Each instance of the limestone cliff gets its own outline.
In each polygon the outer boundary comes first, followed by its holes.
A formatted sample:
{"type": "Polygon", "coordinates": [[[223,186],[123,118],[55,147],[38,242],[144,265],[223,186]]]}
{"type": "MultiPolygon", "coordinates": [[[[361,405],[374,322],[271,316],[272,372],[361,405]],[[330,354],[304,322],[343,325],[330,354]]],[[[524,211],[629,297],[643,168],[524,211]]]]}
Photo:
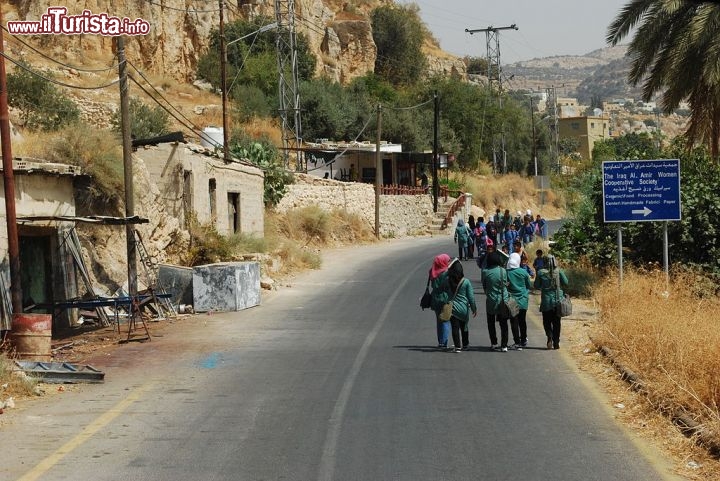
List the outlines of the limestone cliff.
{"type": "MultiPolygon", "coordinates": [[[[185,82],[194,80],[198,59],[208,49],[210,31],[219,25],[219,6],[211,2],[199,2],[191,0],[67,0],[61,4],[66,7],[69,14],[77,15],[86,9],[95,14],[107,13],[114,16],[146,20],[150,25],[150,34],[126,38],[126,56],[132,63],[152,74],[185,82]]],[[[372,36],[369,12],[375,7],[386,4],[393,4],[393,0],[342,1],[334,0],[296,0],[295,5],[297,31],[306,35],[311,48],[317,59],[317,74],[341,82],[346,82],[373,70],[377,51],[372,36]]],[[[111,62],[113,49],[113,38],[98,35],[42,36],[39,41],[44,51],[58,60],[88,59],[98,62],[111,62]]],[[[267,18],[269,24],[275,19],[275,2],[268,0],[232,0],[227,2],[226,21],[230,22],[239,18],[267,18]]],[[[36,21],[58,2],[47,0],[9,0],[9,5],[4,7],[5,21],[14,20],[36,21]]],[[[430,72],[465,74],[464,64],[458,59],[428,51],[430,72]]]]}

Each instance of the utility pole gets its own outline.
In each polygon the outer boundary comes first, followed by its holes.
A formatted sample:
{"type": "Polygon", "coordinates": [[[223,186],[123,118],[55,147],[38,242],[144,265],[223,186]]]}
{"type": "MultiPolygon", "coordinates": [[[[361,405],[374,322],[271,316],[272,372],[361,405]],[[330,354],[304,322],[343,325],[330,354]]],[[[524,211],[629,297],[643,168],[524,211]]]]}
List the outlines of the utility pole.
{"type": "MultiPolygon", "coordinates": [[[[125,214],[127,218],[134,216],[134,191],[132,161],[131,122],[129,107],[129,102],[126,63],[123,36],[117,36],[117,43],[119,74],[120,102],[121,125],[125,192],[125,214]]],[[[127,222],[126,227],[127,261],[128,275],[128,293],[131,300],[130,319],[134,316],[134,302],[137,295],[137,269],[136,250],[134,226],[127,222]]]]}
{"type": "Polygon", "coordinates": [[[434,93],[434,128],[433,151],[433,162],[432,166],[433,184],[433,209],[436,214],[438,210],[439,184],[438,173],[439,151],[439,98],[436,90],[434,93]]]}
{"type": "MultiPolygon", "coordinates": [[[[497,27],[490,26],[483,29],[465,29],[465,32],[471,34],[482,32],[486,33],[487,64],[488,74],[488,88],[493,92],[493,86],[496,85],[498,107],[502,116],[502,83],[499,32],[505,30],[518,30],[516,23],[509,26],[497,27]]],[[[505,142],[504,121],[501,122],[500,143],[500,152],[502,156],[503,168],[503,173],[507,173],[507,159],[505,147],[505,142]]],[[[493,140],[493,169],[495,173],[498,170],[496,152],[495,140],[493,140]]]]}
{"type": "Polygon", "coordinates": [[[546,87],[547,101],[547,110],[550,117],[551,124],[549,125],[551,137],[550,147],[551,153],[551,157],[555,162],[557,173],[561,173],[559,145],[559,117],[558,113],[556,87],[554,86],[546,87]]]}
{"type": "MultiPolygon", "coordinates": [[[[7,82],[5,65],[3,32],[0,28],[0,143],[2,150],[3,175],[8,243],[8,256],[10,264],[10,278],[11,284],[10,289],[12,312],[16,314],[22,314],[22,296],[18,231],[16,216],[15,193],[14,175],[12,159],[11,142],[9,123],[9,116],[7,82]]],[[[0,26],[3,24],[2,10],[0,7],[0,26]]]]}
{"type": "Polygon", "coordinates": [[[532,94],[528,95],[531,118],[532,136],[532,154],[534,165],[534,174],[536,178],[538,175],[537,150],[536,134],[536,130],[534,116],[534,110],[532,94]]]}
{"type": "Polygon", "coordinates": [[[227,49],[224,25],[224,0],[219,0],[219,31],[220,53],[220,66],[221,84],[222,106],[223,136],[223,158],[226,163],[230,162],[229,149],[229,134],[227,112],[227,80],[226,76],[227,60],[227,49]]]}
{"type": "Polygon", "coordinates": [[[382,108],[381,104],[378,104],[377,109],[377,127],[376,150],[376,164],[375,187],[375,235],[378,240],[380,237],[380,194],[382,183],[382,160],[381,143],[382,121],[382,108]]]}

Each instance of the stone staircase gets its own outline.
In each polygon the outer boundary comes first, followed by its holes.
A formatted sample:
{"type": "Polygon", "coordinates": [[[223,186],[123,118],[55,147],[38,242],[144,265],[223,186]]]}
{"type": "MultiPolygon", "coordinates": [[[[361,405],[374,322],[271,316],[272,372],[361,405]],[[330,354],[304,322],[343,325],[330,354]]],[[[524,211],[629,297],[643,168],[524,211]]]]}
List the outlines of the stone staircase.
{"type": "Polygon", "coordinates": [[[444,197],[440,197],[438,203],[438,209],[428,228],[431,235],[436,235],[447,234],[450,232],[449,228],[454,227],[449,224],[445,229],[441,228],[445,218],[456,199],[448,197],[447,201],[443,201],[444,197]]]}

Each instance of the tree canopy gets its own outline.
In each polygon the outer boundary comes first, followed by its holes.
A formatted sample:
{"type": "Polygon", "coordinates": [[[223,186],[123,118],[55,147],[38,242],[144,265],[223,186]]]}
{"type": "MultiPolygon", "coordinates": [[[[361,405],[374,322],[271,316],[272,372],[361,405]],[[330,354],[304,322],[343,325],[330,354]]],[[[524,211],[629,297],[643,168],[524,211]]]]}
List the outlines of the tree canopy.
{"type": "Polygon", "coordinates": [[[650,101],[656,93],[661,95],[661,106],[664,111],[670,113],[685,99],[689,102],[691,111],[689,124],[685,134],[687,142],[686,147],[690,150],[696,143],[703,142],[709,146],[711,155],[716,161],[720,159],[720,65],[719,59],[720,45],[720,4],[716,2],[661,0],[632,0],[625,5],[608,29],[607,41],[615,46],[635,29],[633,38],[628,48],[628,54],[633,61],[628,80],[634,85],[642,84],[644,101],[650,101]]]}
{"type": "Polygon", "coordinates": [[[427,60],[422,50],[424,39],[424,27],[415,8],[395,5],[388,5],[375,8],[371,14],[373,38],[377,48],[377,55],[375,65],[375,73],[394,85],[399,86],[415,83],[423,77],[427,67],[427,60]]]}

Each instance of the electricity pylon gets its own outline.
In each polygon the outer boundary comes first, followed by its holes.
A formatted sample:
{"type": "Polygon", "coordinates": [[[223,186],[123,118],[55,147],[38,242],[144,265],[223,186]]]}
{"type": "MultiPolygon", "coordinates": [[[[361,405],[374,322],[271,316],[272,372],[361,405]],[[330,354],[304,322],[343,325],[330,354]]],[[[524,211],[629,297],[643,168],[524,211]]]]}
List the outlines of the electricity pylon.
{"type": "Polygon", "coordinates": [[[286,168],[289,167],[289,160],[290,152],[294,150],[297,156],[296,170],[302,170],[303,162],[300,148],[302,141],[302,131],[299,88],[294,0],[275,0],[275,9],[277,28],[276,44],[279,76],[279,111],[281,122],[283,149],[286,168]]]}
{"type": "MultiPolygon", "coordinates": [[[[496,92],[499,111],[502,112],[502,83],[499,32],[503,30],[518,30],[516,23],[509,26],[499,27],[490,26],[483,29],[465,29],[466,32],[471,34],[482,32],[486,32],[488,89],[492,92],[496,92]],[[498,87],[493,90],[493,86],[498,87]]],[[[502,157],[503,173],[507,173],[507,159],[505,147],[505,142],[504,121],[501,122],[500,143],[500,150],[502,157]]],[[[493,171],[497,172],[498,168],[497,153],[497,148],[493,139],[493,171]]]]}

